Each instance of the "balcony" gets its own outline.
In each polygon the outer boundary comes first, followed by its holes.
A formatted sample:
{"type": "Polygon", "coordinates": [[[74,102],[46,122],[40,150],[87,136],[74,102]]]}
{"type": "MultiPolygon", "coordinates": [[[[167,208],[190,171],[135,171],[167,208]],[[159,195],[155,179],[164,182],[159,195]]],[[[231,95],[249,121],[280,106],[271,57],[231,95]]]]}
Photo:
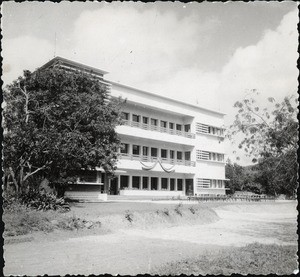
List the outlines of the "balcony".
{"type": "Polygon", "coordinates": [[[195,134],[188,132],[176,130],[174,129],[170,129],[153,125],[146,124],[139,122],[124,120],[123,123],[127,126],[134,127],[146,130],[155,131],[163,133],[180,136],[188,138],[195,139],[195,134]]]}
{"type": "MultiPolygon", "coordinates": [[[[158,160],[159,158],[157,157],[153,157],[138,155],[128,154],[122,153],[121,155],[121,159],[134,160],[144,162],[154,162],[158,160]]],[[[194,167],[196,163],[193,161],[184,160],[172,159],[164,158],[160,158],[161,162],[164,163],[166,163],[174,165],[181,165],[185,166],[194,167]]]]}

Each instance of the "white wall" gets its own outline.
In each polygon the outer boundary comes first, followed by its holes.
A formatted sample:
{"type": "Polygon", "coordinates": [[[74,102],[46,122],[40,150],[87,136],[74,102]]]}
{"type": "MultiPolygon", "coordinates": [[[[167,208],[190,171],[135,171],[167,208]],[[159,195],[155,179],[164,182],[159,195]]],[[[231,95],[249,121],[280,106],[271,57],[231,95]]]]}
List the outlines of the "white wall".
{"type": "Polygon", "coordinates": [[[207,161],[197,161],[196,164],[196,172],[195,176],[196,178],[215,179],[225,179],[225,168],[224,163],[211,162],[207,161]]]}
{"type": "Polygon", "coordinates": [[[202,194],[216,194],[225,195],[226,193],[225,194],[225,189],[223,188],[224,189],[219,188],[221,189],[208,189],[202,188],[197,190],[196,189],[195,194],[199,195],[202,194]]]}

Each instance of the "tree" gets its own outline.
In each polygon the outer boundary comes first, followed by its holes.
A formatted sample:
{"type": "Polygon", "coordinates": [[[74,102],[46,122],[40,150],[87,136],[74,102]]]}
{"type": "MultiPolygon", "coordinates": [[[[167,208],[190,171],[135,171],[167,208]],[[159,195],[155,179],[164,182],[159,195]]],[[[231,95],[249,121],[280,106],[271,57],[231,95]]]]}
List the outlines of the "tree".
{"type": "Polygon", "coordinates": [[[52,69],[38,70],[34,72],[24,71],[24,75],[9,85],[4,90],[4,98],[5,106],[3,114],[4,120],[4,170],[7,174],[7,178],[13,181],[17,191],[24,189],[29,181],[33,182],[34,177],[44,175],[52,182],[64,183],[69,180],[68,173],[75,170],[87,169],[92,170],[99,166],[109,173],[114,173],[117,157],[117,153],[120,143],[114,128],[121,123],[120,110],[122,99],[109,99],[109,94],[106,86],[102,84],[100,80],[86,73],[80,72],[71,72],[57,67],[52,69]]]}
{"type": "MultiPolygon", "coordinates": [[[[241,132],[244,136],[243,140],[240,142],[239,147],[245,151],[248,156],[253,156],[253,163],[258,163],[257,167],[260,171],[260,177],[263,181],[266,192],[275,195],[279,193],[283,193],[289,195],[294,195],[297,187],[297,174],[298,170],[297,159],[297,146],[298,134],[297,109],[293,107],[293,96],[284,98],[281,103],[277,103],[274,98],[267,98],[272,106],[271,110],[265,108],[261,110],[254,99],[249,97],[235,103],[234,107],[239,109],[233,124],[230,128],[229,138],[234,139],[234,136],[241,132]]],[[[296,104],[298,99],[294,99],[296,104]]]]}
{"type": "Polygon", "coordinates": [[[233,163],[228,159],[225,166],[225,174],[229,181],[226,181],[226,187],[230,188],[229,189],[229,193],[232,194],[236,192],[234,191],[241,190],[242,190],[243,186],[243,181],[244,183],[243,176],[243,171],[244,171],[243,167],[237,164],[238,163],[233,163]]]}

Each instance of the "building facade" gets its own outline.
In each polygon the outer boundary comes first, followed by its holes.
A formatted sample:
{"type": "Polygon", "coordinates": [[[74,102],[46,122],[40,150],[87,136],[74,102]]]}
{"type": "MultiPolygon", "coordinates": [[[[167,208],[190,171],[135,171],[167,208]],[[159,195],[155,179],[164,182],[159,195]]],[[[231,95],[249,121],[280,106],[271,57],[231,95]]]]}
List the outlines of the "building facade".
{"type": "MultiPolygon", "coordinates": [[[[214,194],[225,194],[224,126],[224,114],[216,111],[211,110],[154,94],[104,79],[107,72],[57,57],[42,67],[52,66],[58,63],[63,67],[75,70],[82,70],[98,76],[107,86],[110,91],[111,97],[121,97],[126,100],[123,109],[123,124],[116,129],[122,143],[115,179],[107,179],[101,170],[93,177],[89,176],[89,184],[94,183],[102,185],[102,190],[114,194],[137,196],[176,196],[214,194]]],[[[82,180],[83,185],[86,180],[82,180]]]]}

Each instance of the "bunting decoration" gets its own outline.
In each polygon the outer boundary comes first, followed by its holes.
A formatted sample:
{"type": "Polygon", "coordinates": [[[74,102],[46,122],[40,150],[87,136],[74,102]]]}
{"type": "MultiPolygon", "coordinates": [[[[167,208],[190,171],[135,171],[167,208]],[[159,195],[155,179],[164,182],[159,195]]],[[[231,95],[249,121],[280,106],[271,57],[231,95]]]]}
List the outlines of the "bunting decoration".
{"type": "Polygon", "coordinates": [[[175,165],[174,165],[169,168],[165,168],[162,163],[160,159],[159,159],[152,164],[153,165],[148,166],[144,164],[144,163],[140,161],[140,162],[142,165],[142,169],[145,170],[152,170],[157,164],[158,163],[159,163],[161,167],[164,171],[168,173],[172,173],[175,172],[175,168],[174,170],[175,165]]]}

